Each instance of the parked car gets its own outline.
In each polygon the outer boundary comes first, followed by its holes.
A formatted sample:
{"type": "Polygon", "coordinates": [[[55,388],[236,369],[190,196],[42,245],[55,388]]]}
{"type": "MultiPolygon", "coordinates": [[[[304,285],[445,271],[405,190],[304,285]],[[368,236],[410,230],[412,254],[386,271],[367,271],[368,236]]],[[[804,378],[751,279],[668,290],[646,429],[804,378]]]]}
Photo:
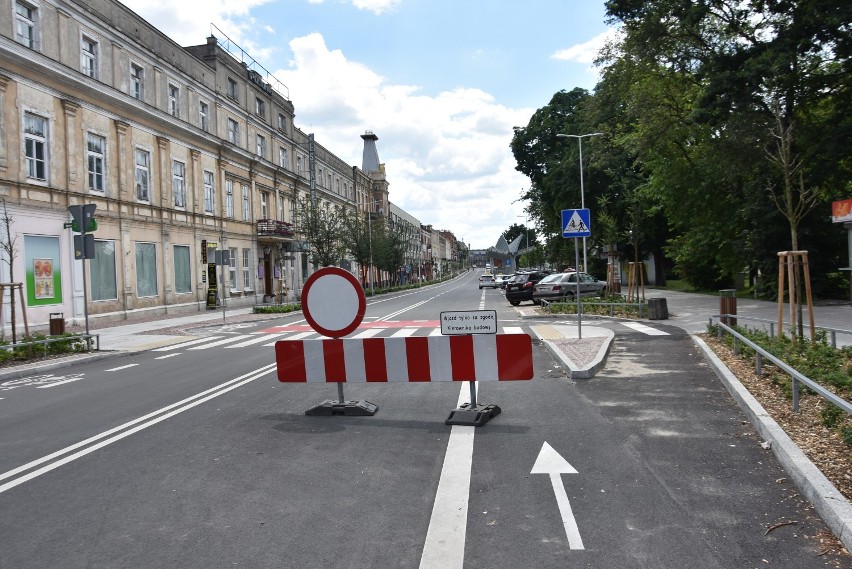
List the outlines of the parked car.
{"type": "Polygon", "coordinates": [[[498,286],[493,275],[490,273],[485,273],[479,277],[479,289],[488,288],[497,288],[498,286]]]}
{"type": "Polygon", "coordinates": [[[606,286],[605,282],[599,281],[587,273],[571,271],[573,272],[554,273],[546,277],[534,286],[533,301],[537,302],[543,299],[556,301],[563,300],[575,300],[577,291],[577,280],[579,276],[579,290],[580,296],[599,296],[606,286]]]}
{"type": "Polygon", "coordinates": [[[514,277],[514,275],[499,274],[494,278],[499,288],[505,289],[506,283],[514,277]]]}
{"type": "Polygon", "coordinates": [[[534,286],[550,273],[547,271],[529,271],[516,274],[513,279],[506,283],[505,292],[506,297],[510,304],[514,306],[518,305],[523,301],[534,301],[533,296],[534,286]]]}

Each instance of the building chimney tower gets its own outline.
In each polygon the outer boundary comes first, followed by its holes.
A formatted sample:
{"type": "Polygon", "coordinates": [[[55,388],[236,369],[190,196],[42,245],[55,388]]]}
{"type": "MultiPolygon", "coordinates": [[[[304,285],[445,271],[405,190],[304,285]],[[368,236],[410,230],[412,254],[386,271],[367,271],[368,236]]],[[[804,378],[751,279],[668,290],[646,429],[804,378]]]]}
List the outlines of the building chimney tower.
{"type": "Polygon", "coordinates": [[[366,131],[361,137],[364,141],[362,161],[362,169],[365,173],[378,172],[381,170],[377,149],[376,142],[379,138],[371,131],[366,131]]]}

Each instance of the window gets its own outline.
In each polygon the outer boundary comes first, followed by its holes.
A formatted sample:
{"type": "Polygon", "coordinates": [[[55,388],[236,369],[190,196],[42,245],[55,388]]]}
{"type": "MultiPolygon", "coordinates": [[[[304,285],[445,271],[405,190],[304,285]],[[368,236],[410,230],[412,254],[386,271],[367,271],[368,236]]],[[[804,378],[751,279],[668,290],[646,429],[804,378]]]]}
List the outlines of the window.
{"type": "Polygon", "coordinates": [[[317,180],[317,184],[321,187],[323,184],[324,179],[322,167],[318,171],[317,180]]]}
{"type": "Polygon", "coordinates": [[[285,131],[286,129],[286,116],[280,113],[278,115],[277,126],[280,131],[285,131]]]}
{"type": "Polygon", "coordinates": [[[81,68],[82,72],[92,78],[98,79],[98,43],[94,40],[84,35],[81,39],[81,68]]]}
{"type": "Polygon", "coordinates": [[[148,297],[157,296],[158,291],[157,276],[156,245],[153,243],[136,243],[136,249],[135,253],[136,267],[137,293],[137,297],[148,297]]]}
{"type": "Polygon", "coordinates": [[[234,217],[234,180],[226,180],[226,217],[230,218],[234,217]]]}
{"type": "Polygon", "coordinates": [[[19,0],[15,4],[15,39],[18,43],[22,44],[31,49],[38,49],[37,42],[37,35],[38,13],[35,7],[19,0]]]}
{"type": "Polygon", "coordinates": [[[185,208],[186,188],[186,184],[185,177],[186,167],[184,163],[173,159],[173,189],[174,203],[175,207],[185,208]]]}
{"type": "Polygon", "coordinates": [[[130,92],[131,96],[139,100],[144,100],[144,69],[139,65],[132,63],[130,65],[130,92]]]}
{"type": "Polygon", "coordinates": [[[204,199],[204,211],[208,213],[214,213],[215,202],[214,185],[214,173],[206,170],[203,173],[204,199]]]}
{"type": "Polygon", "coordinates": [[[174,245],[174,268],[175,282],[174,284],[176,293],[191,293],[191,274],[190,251],[190,247],[185,245],[174,245]]]}
{"type": "Polygon", "coordinates": [[[301,156],[297,156],[296,170],[297,174],[301,176],[302,172],[302,158],[301,156]]]}
{"type": "Polygon", "coordinates": [[[261,198],[261,219],[269,219],[269,209],[268,205],[269,193],[267,192],[261,192],[260,196],[261,198]]]}
{"type": "Polygon", "coordinates": [[[47,119],[30,113],[25,113],[24,119],[25,139],[25,156],[27,176],[28,178],[40,180],[46,180],[47,172],[47,119]]]}
{"type": "Polygon", "coordinates": [[[137,148],[135,152],[135,166],[136,196],[139,201],[149,201],[150,172],[150,153],[145,150],[137,148]]]}
{"type": "Polygon", "coordinates": [[[336,182],[336,192],[339,196],[341,193],[341,185],[339,177],[336,182]]]}
{"type": "Polygon", "coordinates": [[[169,99],[168,104],[168,111],[173,117],[179,118],[179,106],[180,88],[172,84],[169,84],[168,89],[168,95],[169,99]]]}
{"type": "Polygon", "coordinates": [[[229,118],[227,123],[228,127],[228,141],[235,145],[238,144],[239,131],[239,127],[238,123],[234,120],[229,118]]]}
{"type": "Polygon", "coordinates": [[[330,191],[332,189],[333,185],[333,178],[331,173],[328,173],[328,183],[327,187],[330,191]]]}
{"type": "Polygon", "coordinates": [[[227,80],[227,96],[235,100],[239,100],[238,96],[238,92],[237,81],[229,77],[227,80]]]}
{"type": "Polygon", "coordinates": [[[242,249],[242,254],[243,287],[247,291],[252,289],[251,282],[250,262],[251,254],[251,249],[242,249]]]}
{"type": "Polygon", "coordinates": [[[265,116],[265,102],[261,98],[257,97],[256,98],[255,111],[256,115],[263,117],[265,116]]]}
{"type": "Polygon", "coordinates": [[[249,186],[244,184],[242,186],[242,216],[243,220],[247,221],[251,221],[250,210],[250,201],[249,186]]]}
{"type": "Polygon", "coordinates": [[[256,137],[256,154],[260,156],[260,157],[264,157],[265,153],[266,141],[264,136],[258,134],[256,137]]]}
{"type": "Polygon", "coordinates": [[[104,192],[104,162],[105,158],[104,154],[106,145],[104,137],[89,133],[87,135],[87,155],[88,177],[88,186],[90,191],[104,192]]]}
{"type": "Polygon", "coordinates": [[[207,103],[200,101],[199,104],[199,127],[206,132],[210,131],[209,130],[209,107],[207,103]]]}
{"type": "Polygon", "coordinates": [[[279,194],[278,199],[278,215],[277,219],[281,221],[285,221],[284,215],[285,209],[285,199],[283,194],[279,194]]]}
{"type": "Polygon", "coordinates": [[[237,289],[237,273],[236,268],[237,248],[229,248],[229,287],[232,291],[237,289]]]}
{"type": "Polygon", "coordinates": [[[90,285],[89,291],[92,301],[109,300],[117,300],[115,241],[109,241],[95,240],[95,258],[89,259],[90,285]]]}
{"type": "Polygon", "coordinates": [[[281,167],[288,168],[288,153],[286,148],[279,147],[279,164],[281,167]]]}

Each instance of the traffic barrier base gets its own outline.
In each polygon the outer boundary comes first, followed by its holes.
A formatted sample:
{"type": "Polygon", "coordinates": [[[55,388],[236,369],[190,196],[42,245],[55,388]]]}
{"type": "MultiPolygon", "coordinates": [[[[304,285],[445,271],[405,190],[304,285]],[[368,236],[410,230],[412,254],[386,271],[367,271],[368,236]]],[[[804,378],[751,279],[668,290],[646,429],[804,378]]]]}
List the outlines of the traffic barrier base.
{"type": "Polygon", "coordinates": [[[493,404],[475,404],[465,403],[451,413],[445,423],[447,425],[473,426],[477,427],[485,424],[492,418],[500,414],[502,409],[498,406],[493,404]]]}
{"type": "Polygon", "coordinates": [[[305,415],[314,416],[330,416],[334,415],[355,416],[372,416],[377,412],[378,406],[365,400],[353,401],[327,400],[305,411],[305,415]]]}

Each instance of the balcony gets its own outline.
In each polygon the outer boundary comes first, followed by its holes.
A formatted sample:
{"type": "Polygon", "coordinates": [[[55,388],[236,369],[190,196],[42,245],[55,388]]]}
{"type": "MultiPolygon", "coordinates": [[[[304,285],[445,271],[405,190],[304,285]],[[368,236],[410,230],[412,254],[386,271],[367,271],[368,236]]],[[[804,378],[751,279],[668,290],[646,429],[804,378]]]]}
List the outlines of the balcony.
{"type": "Polygon", "coordinates": [[[257,220],[257,237],[275,237],[283,239],[290,239],[294,237],[294,231],[293,224],[281,221],[265,219],[257,220]]]}

